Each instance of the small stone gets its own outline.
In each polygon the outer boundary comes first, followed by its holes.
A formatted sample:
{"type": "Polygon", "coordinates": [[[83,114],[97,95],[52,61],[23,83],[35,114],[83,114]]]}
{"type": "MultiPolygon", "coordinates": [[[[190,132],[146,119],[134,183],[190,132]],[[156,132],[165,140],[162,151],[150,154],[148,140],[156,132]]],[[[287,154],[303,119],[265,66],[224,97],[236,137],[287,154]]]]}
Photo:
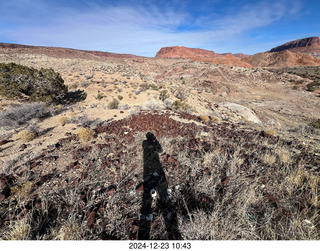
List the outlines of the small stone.
{"type": "Polygon", "coordinates": [[[136,189],[136,193],[138,194],[142,192],[143,190],[143,183],[142,183],[138,185],[136,189]]]}
{"type": "Polygon", "coordinates": [[[22,151],[26,149],[27,147],[27,145],[26,144],[22,144],[19,148],[20,151],[22,151]]]}
{"type": "Polygon", "coordinates": [[[110,196],[111,196],[116,193],[116,188],[112,187],[112,188],[108,190],[107,194],[110,196]]]}
{"type": "Polygon", "coordinates": [[[172,157],[169,157],[168,159],[168,163],[173,163],[174,161],[172,157]]]}
{"type": "Polygon", "coordinates": [[[87,226],[91,229],[92,229],[95,223],[95,220],[96,214],[93,210],[91,213],[90,211],[87,222],[87,226]]]}
{"type": "Polygon", "coordinates": [[[0,201],[2,201],[6,198],[5,195],[1,194],[0,195],[0,201]]]}
{"type": "Polygon", "coordinates": [[[136,233],[138,231],[139,227],[138,225],[132,225],[131,232],[132,233],[136,233]]]}
{"type": "Polygon", "coordinates": [[[1,140],[0,142],[0,146],[1,146],[8,143],[9,142],[11,141],[5,140],[1,140]]]}
{"type": "Polygon", "coordinates": [[[0,189],[2,189],[6,183],[6,180],[4,179],[0,179],[0,189]]]}

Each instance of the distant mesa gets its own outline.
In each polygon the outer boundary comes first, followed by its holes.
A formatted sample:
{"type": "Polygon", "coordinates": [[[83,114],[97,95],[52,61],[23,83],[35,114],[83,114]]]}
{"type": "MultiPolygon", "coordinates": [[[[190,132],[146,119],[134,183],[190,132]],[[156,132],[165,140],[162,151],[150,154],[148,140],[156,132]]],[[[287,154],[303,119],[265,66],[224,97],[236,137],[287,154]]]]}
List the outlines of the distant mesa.
{"type": "Polygon", "coordinates": [[[307,66],[315,66],[320,65],[320,42],[319,37],[311,37],[292,41],[274,48],[269,51],[262,53],[258,53],[251,56],[239,53],[239,54],[226,53],[220,54],[208,50],[200,49],[195,49],[181,46],[165,47],[160,49],[156,56],[162,58],[184,58],[202,62],[244,67],[278,67],[307,66]]]}
{"type": "Polygon", "coordinates": [[[165,47],[160,49],[156,55],[156,57],[169,58],[181,58],[200,57],[214,57],[218,55],[213,51],[206,50],[202,49],[190,48],[182,46],[174,46],[172,47],[165,47]]]}
{"type": "Polygon", "coordinates": [[[246,62],[243,62],[242,59],[249,56],[241,53],[237,54],[228,53],[220,54],[211,51],[202,49],[194,48],[190,48],[182,46],[174,46],[172,47],[165,47],[160,49],[157,53],[155,57],[158,58],[182,58],[189,59],[197,61],[217,64],[221,64],[233,66],[248,67],[253,67],[246,62]]]}
{"type": "Polygon", "coordinates": [[[320,53],[320,41],[319,37],[307,37],[309,38],[305,38],[292,41],[288,42],[284,44],[271,49],[269,52],[278,52],[286,50],[290,50],[292,52],[309,53],[307,54],[316,53],[320,53]]]}

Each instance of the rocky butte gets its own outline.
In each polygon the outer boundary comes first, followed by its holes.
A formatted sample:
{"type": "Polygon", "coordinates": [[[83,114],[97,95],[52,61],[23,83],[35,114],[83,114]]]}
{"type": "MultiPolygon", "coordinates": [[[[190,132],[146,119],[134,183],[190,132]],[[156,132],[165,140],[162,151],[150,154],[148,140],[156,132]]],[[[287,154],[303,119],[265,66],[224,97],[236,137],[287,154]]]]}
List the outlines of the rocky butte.
{"type": "Polygon", "coordinates": [[[305,38],[292,41],[288,42],[284,44],[271,49],[269,52],[278,52],[286,50],[289,50],[293,52],[308,53],[308,54],[315,53],[319,54],[320,52],[320,41],[319,37],[307,37],[309,38],[305,38]]]}
{"type": "Polygon", "coordinates": [[[253,67],[249,64],[240,60],[247,57],[247,55],[241,53],[237,54],[228,53],[220,54],[207,50],[195,48],[190,48],[182,46],[174,46],[172,47],[165,47],[160,49],[157,53],[155,57],[166,58],[184,58],[193,60],[203,62],[228,65],[244,67],[253,67]]]}

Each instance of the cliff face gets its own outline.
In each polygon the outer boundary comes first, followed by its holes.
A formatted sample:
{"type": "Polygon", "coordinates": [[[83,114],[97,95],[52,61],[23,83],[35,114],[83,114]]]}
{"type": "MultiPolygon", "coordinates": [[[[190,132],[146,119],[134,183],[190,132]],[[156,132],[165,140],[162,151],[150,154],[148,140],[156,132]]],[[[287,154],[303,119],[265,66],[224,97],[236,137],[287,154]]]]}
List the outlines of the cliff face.
{"type": "Polygon", "coordinates": [[[313,53],[320,53],[320,41],[319,37],[310,37],[308,38],[299,39],[297,40],[288,42],[284,44],[271,49],[269,52],[278,52],[286,50],[289,50],[293,52],[308,53],[308,54],[313,53]]]}
{"type": "Polygon", "coordinates": [[[172,47],[165,47],[160,49],[156,55],[156,57],[167,58],[184,58],[202,62],[206,62],[210,63],[227,65],[245,67],[251,67],[251,65],[240,60],[247,57],[247,55],[241,54],[235,54],[229,53],[219,54],[212,51],[201,49],[197,49],[179,46],[174,46],[172,47]]]}
{"type": "Polygon", "coordinates": [[[165,47],[160,49],[156,55],[156,57],[169,58],[181,58],[200,57],[213,57],[217,55],[214,51],[212,51],[201,49],[197,49],[180,46],[174,46],[172,47],[165,47]]]}

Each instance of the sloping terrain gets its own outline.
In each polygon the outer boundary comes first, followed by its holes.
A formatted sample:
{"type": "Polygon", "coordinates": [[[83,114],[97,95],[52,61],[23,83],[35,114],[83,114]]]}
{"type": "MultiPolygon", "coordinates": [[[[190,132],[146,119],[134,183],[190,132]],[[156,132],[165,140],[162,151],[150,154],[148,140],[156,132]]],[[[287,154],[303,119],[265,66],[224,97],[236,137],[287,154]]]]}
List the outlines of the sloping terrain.
{"type": "Polygon", "coordinates": [[[206,62],[216,64],[245,67],[281,67],[304,66],[313,66],[320,65],[320,59],[316,57],[320,54],[320,46],[319,37],[311,37],[288,42],[288,43],[274,48],[267,52],[255,54],[251,56],[242,54],[232,54],[230,53],[218,54],[212,51],[189,48],[181,46],[167,47],[161,48],[156,55],[156,57],[169,58],[185,58],[201,62],[206,62]]]}
{"type": "Polygon", "coordinates": [[[282,67],[305,66],[315,66],[320,65],[320,59],[310,55],[302,53],[295,53],[288,50],[284,50],[284,51],[275,52],[259,53],[252,56],[244,59],[244,61],[245,61],[252,65],[256,67],[282,67]]]}
{"type": "Polygon", "coordinates": [[[10,172],[1,176],[3,195],[5,199],[1,201],[1,238],[46,239],[137,239],[140,233],[145,236],[147,230],[139,228],[146,217],[149,217],[148,239],[168,239],[171,233],[167,229],[179,229],[181,239],[319,239],[319,171],[320,155],[314,155],[313,150],[296,140],[287,141],[264,132],[255,131],[244,126],[227,123],[217,124],[213,122],[197,125],[201,121],[198,117],[185,114],[174,114],[165,112],[144,112],[121,120],[99,124],[95,129],[96,137],[87,143],[82,143],[76,134],[68,133],[55,144],[43,148],[39,155],[29,158],[32,145],[28,144],[22,151],[24,158],[19,159],[11,168],[10,172]],[[159,167],[146,174],[146,164],[149,158],[143,154],[142,144],[148,131],[154,132],[163,150],[159,156],[159,167]],[[141,215],[144,205],[142,200],[152,189],[156,190],[155,196],[151,198],[149,211],[141,215]],[[163,171],[164,179],[155,179],[159,183],[149,184],[147,175],[156,176],[163,171]],[[161,192],[168,196],[166,206],[159,207],[161,192]],[[176,121],[175,117],[191,121],[187,123],[176,121]],[[171,221],[174,214],[178,220],[171,221]],[[161,191],[163,185],[167,190],[161,191]]]}
{"type": "Polygon", "coordinates": [[[41,54],[49,56],[68,58],[94,59],[96,60],[100,57],[105,57],[126,58],[135,58],[139,57],[131,54],[121,54],[108,52],[96,51],[85,50],[81,50],[66,48],[55,47],[35,46],[17,44],[5,43],[0,43],[0,48],[5,49],[14,49],[22,53],[26,52],[31,53],[37,54],[41,54]],[[94,56],[99,56],[97,57],[94,56]]]}
{"type": "Polygon", "coordinates": [[[309,54],[314,53],[320,54],[320,38],[318,37],[308,37],[310,38],[305,38],[292,41],[290,41],[284,44],[271,49],[270,52],[279,52],[285,50],[289,50],[293,52],[305,53],[309,54]]]}
{"type": "Polygon", "coordinates": [[[28,104],[19,99],[0,98],[0,116],[8,121],[0,120],[0,239],[61,239],[122,240],[149,239],[220,239],[224,240],[237,239],[277,240],[282,239],[320,239],[319,199],[320,137],[318,126],[320,117],[320,102],[317,93],[292,88],[300,81],[309,82],[314,71],[308,71],[308,76],[287,71],[275,72],[260,68],[246,68],[193,61],[188,59],[154,58],[119,58],[69,53],[46,54],[27,48],[1,48],[0,53],[0,63],[12,62],[37,69],[50,68],[61,75],[69,90],[67,102],[58,105],[28,104]],[[28,131],[34,132],[33,137],[26,135],[28,131]],[[150,137],[149,132],[153,133],[156,138],[150,137]]]}

